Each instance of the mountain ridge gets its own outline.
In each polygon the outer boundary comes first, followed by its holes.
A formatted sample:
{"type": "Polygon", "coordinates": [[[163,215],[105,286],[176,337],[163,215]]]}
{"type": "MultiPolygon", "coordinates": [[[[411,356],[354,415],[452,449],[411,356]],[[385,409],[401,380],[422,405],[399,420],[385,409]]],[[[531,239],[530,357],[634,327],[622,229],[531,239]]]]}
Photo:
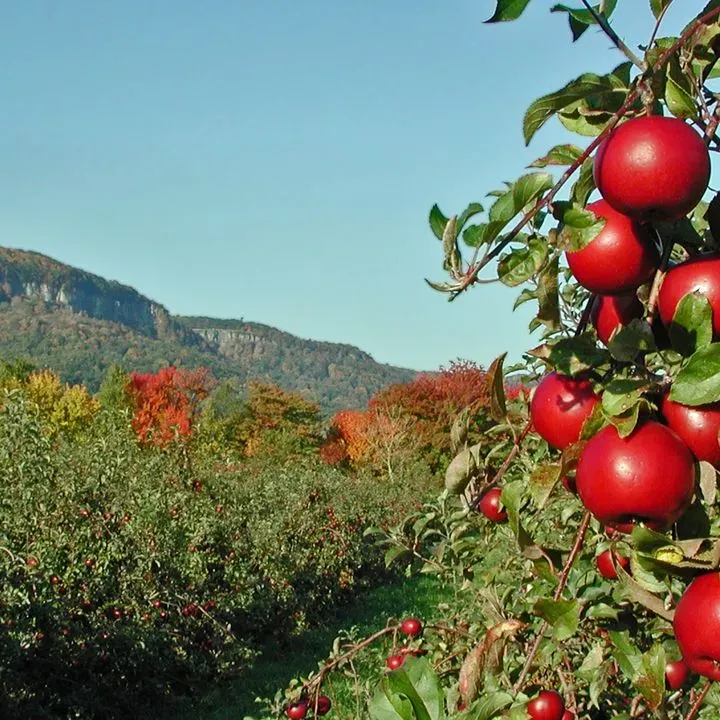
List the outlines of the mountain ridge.
{"type": "Polygon", "coordinates": [[[154,371],[165,365],[208,366],[219,380],[234,379],[244,384],[251,379],[272,382],[316,400],[327,414],[344,408],[363,408],[374,393],[388,385],[411,380],[419,372],[376,362],[370,354],[351,344],[305,339],[265,324],[241,319],[172,315],[164,305],[148,298],[130,286],[72,266],[37,252],[0,246],[0,354],[7,359],[22,357],[39,366],[53,368],[66,382],[81,382],[95,392],[109,366],[117,362],[132,371],[154,371]]]}

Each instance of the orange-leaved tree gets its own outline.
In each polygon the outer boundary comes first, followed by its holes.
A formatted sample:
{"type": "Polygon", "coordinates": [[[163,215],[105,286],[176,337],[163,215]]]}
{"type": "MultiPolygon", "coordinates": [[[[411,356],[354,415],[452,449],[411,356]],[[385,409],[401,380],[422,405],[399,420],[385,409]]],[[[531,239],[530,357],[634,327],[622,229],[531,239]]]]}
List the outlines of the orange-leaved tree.
{"type": "Polygon", "coordinates": [[[141,442],[164,446],[177,437],[189,437],[192,433],[200,402],[207,397],[214,383],[211,373],[205,368],[194,370],[172,367],[165,367],[154,373],[133,373],[130,377],[128,391],[134,403],[133,427],[141,442]]]}

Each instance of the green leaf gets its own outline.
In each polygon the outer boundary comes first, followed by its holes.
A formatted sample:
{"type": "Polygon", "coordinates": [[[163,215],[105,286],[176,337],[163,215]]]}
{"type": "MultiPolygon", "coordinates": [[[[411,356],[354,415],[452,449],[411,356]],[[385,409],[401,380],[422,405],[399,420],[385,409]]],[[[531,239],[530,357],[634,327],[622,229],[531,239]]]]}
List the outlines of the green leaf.
{"type": "Polygon", "coordinates": [[[664,8],[668,6],[672,0],[650,0],[650,7],[653,14],[656,19],[659,17],[664,8]]]}
{"type": "Polygon", "coordinates": [[[538,275],[537,284],[537,292],[538,308],[537,319],[542,323],[550,330],[558,330],[561,326],[561,320],[558,289],[559,258],[555,257],[552,261],[545,266],[538,275]]]}
{"type": "Polygon", "coordinates": [[[688,360],[685,366],[681,369],[672,386],[669,396],[671,400],[690,406],[697,406],[714,402],[720,400],[720,343],[714,343],[696,351],[688,360]]]}
{"type": "Polygon", "coordinates": [[[561,465],[557,463],[540,465],[535,468],[530,476],[529,485],[532,499],[538,509],[542,509],[550,496],[555,486],[560,479],[561,471],[561,465]]]}
{"type": "Polygon", "coordinates": [[[575,337],[563,338],[550,348],[549,359],[550,363],[562,374],[573,376],[609,361],[609,356],[606,351],[598,347],[593,338],[588,333],[575,337]]]}
{"type": "Polygon", "coordinates": [[[522,284],[538,273],[545,264],[548,253],[548,245],[544,238],[536,236],[530,238],[527,246],[515,249],[501,257],[498,262],[498,277],[503,284],[512,287],[522,284]]]}
{"type": "Polygon", "coordinates": [[[557,202],[555,208],[556,217],[561,221],[562,226],[557,238],[558,247],[563,250],[573,252],[581,250],[594,240],[605,226],[606,220],[598,217],[591,211],[569,203],[557,202]]]}
{"type": "Polygon", "coordinates": [[[492,17],[485,21],[487,23],[492,23],[508,21],[512,21],[518,19],[527,7],[531,0],[497,0],[497,4],[496,9],[492,17]]]}
{"type": "Polygon", "coordinates": [[[581,166],[578,178],[573,185],[571,192],[570,201],[581,207],[585,206],[590,195],[595,188],[595,183],[593,171],[593,158],[587,158],[581,166]]]}
{"type": "Polygon", "coordinates": [[[712,308],[707,297],[699,291],[694,291],[683,296],[678,305],[669,328],[669,334],[674,349],[684,356],[690,356],[698,349],[710,345],[713,333],[712,324],[712,308]]]}
{"type": "Polygon", "coordinates": [[[553,187],[554,181],[553,176],[549,173],[532,173],[520,177],[514,184],[512,188],[513,198],[514,205],[517,213],[531,203],[533,203],[545,192],[553,187]]]}
{"type": "Polygon", "coordinates": [[[507,413],[506,401],[504,384],[503,365],[507,353],[503,353],[492,362],[486,374],[485,382],[487,383],[490,393],[490,409],[491,417],[497,422],[501,422],[506,419],[507,413]]]}
{"type": "Polygon", "coordinates": [[[532,545],[532,540],[522,525],[520,519],[520,513],[525,487],[524,481],[514,481],[504,485],[501,497],[501,501],[508,514],[508,523],[518,542],[519,546],[523,549],[532,545]]]}
{"type": "Polygon", "coordinates": [[[602,406],[606,413],[611,416],[624,414],[632,408],[639,400],[650,384],[647,380],[634,378],[621,378],[612,380],[606,387],[602,395],[602,406]]]}
{"type": "Polygon", "coordinates": [[[566,640],[574,635],[578,628],[580,619],[581,605],[575,600],[565,600],[539,599],[534,606],[534,612],[545,620],[553,627],[555,638],[559,643],[566,640]]]}
{"type": "Polygon", "coordinates": [[[628,633],[610,630],[609,637],[614,646],[613,651],[613,656],[617,662],[623,674],[634,681],[642,669],[642,657],[640,652],[637,648],[631,641],[628,633]]]}
{"type": "Polygon", "coordinates": [[[457,243],[457,216],[452,216],[448,221],[443,232],[442,240],[443,244],[444,260],[443,266],[445,270],[450,270],[456,272],[460,271],[462,259],[457,243]]]}
{"type": "Polygon", "coordinates": [[[478,476],[483,467],[483,461],[481,455],[482,445],[479,443],[471,447],[463,450],[455,456],[448,466],[445,476],[445,486],[449,493],[454,494],[461,494],[465,489],[471,480],[478,476]]]}
{"type": "Polygon", "coordinates": [[[388,568],[395,562],[400,558],[404,556],[410,556],[410,552],[407,548],[400,546],[392,546],[385,552],[384,560],[386,568],[388,568]]]}
{"type": "Polygon", "coordinates": [[[663,646],[656,643],[650,650],[643,654],[642,659],[641,672],[634,683],[647,702],[650,710],[654,712],[660,707],[664,700],[665,694],[665,676],[666,656],[663,646]]]}
{"type": "Polygon", "coordinates": [[[675,116],[683,119],[692,118],[698,115],[694,96],[694,89],[689,78],[684,73],[680,66],[679,55],[675,53],[666,67],[666,75],[664,99],[671,113],[675,116]]]}
{"type": "Polygon", "coordinates": [[[491,693],[486,695],[478,702],[473,711],[473,720],[489,720],[497,715],[499,711],[503,710],[513,703],[513,697],[504,692],[500,691],[491,693]]]}
{"type": "Polygon", "coordinates": [[[608,348],[613,357],[624,362],[633,362],[641,352],[656,352],[654,336],[648,323],[642,319],[635,318],[617,332],[609,342],[608,348]]]}
{"type": "Polygon", "coordinates": [[[432,231],[438,240],[442,240],[445,228],[448,222],[448,219],[441,211],[436,203],[431,209],[429,215],[429,223],[432,231]]]}
{"type": "Polygon", "coordinates": [[[464,211],[457,217],[457,233],[460,233],[469,219],[483,211],[483,206],[479,203],[470,203],[464,211]]]}
{"type": "Polygon", "coordinates": [[[444,694],[437,676],[428,662],[425,658],[407,657],[401,668],[392,672],[385,678],[386,684],[385,693],[391,692],[406,697],[410,702],[415,715],[413,717],[417,720],[444,720],[445,716],[444,694]]]}
{"type": "Polygon", "coordinates": [[[378,689],[368,706],[369,713],[372,720],[415,720],[411,703],[408,701],[403,702],[402,698],[396,699],[392,703],[387,694],[382,689],[378,689]]]}
{"type": "Polygon", "coordinates": [[[609,94],[618,93],[625,94],[626,87],[620,79],[619,68],[609,74],[601,76],[591,73],[584,74],[569,83],[559,90],[544,96],[534,101],[525,113],[523,124],[523,132],[526,145],[528,145],[535,134],[553,115],[590,96],[596,97],[602,100],[609,94]]]}
{"type": "MultiPolygon", "coordinates": [[[[568,15],[569,24],[572,32],[574,41],[580,38],[588,26],[596,24],[595,18],[591,12],[586,9],[578,8],[571,8],[565,5],[557,4],[551,8],[551,12],[566,12],[568,15]]],[[[603,14],[606,18],[610,17],[616,6],[618,0],[608,0],[603,4],[605,5],[603,14]]],[[[593,7],[597,13],[602,5],[597,5],[593,7]]]]}
{"type": "Polygon", "coordinates": [[[549,166],[564,166],[571,165],[581,157],[584,151],[580,148],[571,144],[556,145],[544,156],[536,160],[528,166],[531,168],[541,168],[549,166]]]}

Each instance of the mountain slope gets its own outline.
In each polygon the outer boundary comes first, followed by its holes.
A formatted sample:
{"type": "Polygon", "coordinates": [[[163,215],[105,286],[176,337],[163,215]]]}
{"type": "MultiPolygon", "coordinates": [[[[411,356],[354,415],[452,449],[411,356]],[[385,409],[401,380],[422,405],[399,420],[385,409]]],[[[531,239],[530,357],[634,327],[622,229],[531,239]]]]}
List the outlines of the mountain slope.
{"type": "Polygon", "coordinates": [[[167,309],[131,288],[59,262],[38,253],[0,247],[0,356],[7,359],[23,357],[40,366],[56,369],[65,381],[84,383],[95,392],[110,364],[121,363],[129,370],[153,371],[165,365],[210,368],[217,379],[263,379],[300,392],[318,401],[326,413],[349,407],[363,407],[374,393],[388,385],[413,379],[415,371],[377,363],[370,356],[352,345],[304,340],[266,325],[240,320],[172,316],[167,309]]]}

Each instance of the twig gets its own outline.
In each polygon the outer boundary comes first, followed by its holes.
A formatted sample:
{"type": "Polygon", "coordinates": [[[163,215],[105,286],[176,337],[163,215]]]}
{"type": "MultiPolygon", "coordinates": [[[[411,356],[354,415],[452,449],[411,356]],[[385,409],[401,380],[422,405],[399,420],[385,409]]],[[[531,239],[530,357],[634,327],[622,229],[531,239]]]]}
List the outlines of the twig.
{"type": "Polygon", "coordinates": [[[693,704],[688,714],[684,720],[694,720],[698,713],[713,683],[713,680],[708,680],[702,690],[693,704]]]}
{"type": "Polygon", "coordinates": [[[651,48],[656,38],[661,24],[668,9],[672,3],[672,0],[669,1],[661,10],[658,16],[649,41],[647,46],[647,50],[651,48]]]}
{"type": "MultiPolygon", "coordinates": [[[[503,239],[488,253],[486,247],[482,262],[477,262],[480,248],[476,248],[469,264],[468,271],[457,290],[453,292],[448,300],[453,301],[474,282],[482,269],[493,259],[498,256],[513,239],[518,235],[537,213],[551,203],[554,198],[574,173],[605,139],[630,108],[640,95],[643,75],[635,87],[628,95],[624,103],[609,120],[602,133],[594,139],[578,159],[569,166],[556,183],[518,222],[503,239]]],[[[700,17],[686,29],[674,44],[664,52],[655,64],[646,71],[645,75],[650,76],[666,65],[676,50],[686,43],[689,38],[703,25],[720,15],[720,7],[716,7],[700,17]]]]}
{"type": "Polygon", "coordinates": [[[577,338],[583,332],[589,321],[592,311],[593,305],[596,299],[596,294],[591,294],[588,299],[582,313],[574,334],[577,338]]]}
{"type": "MultiPolygon", "coordinates": [[[[575,542],[561,573],[556,590],[553,596],[553,601],[559,601],[566,586],[569,575],[575,560],[583,545],[584,539],[590,522],[591,516],[589,512],[586,512],[576,534],[575,542]]],[[[544,621],[541,626],[537,636],[529,653],[519,676],[513,687],[513,692],[518,693],[528,675],[533,661],[538,651],[544,635],[549,626],[548,622],[544,621]]]]}
{"type": "Polygon", "coordinates": [[[655,233],[656,237],[660,239],[662,249],[662,253],[659,267],[654,276],[648,301],[647,321],[651,326],[654,321],[660,289],[666,274],[670,257],[674,243],[669,237],[667,240],[660,235],[655,227],[651,225],[651,231],[655,233]]]}
{"type": "Polygon", "coordinates": [[[483,495],[491,488],[498,484],[508,469],[520,450],[522,443],[532,428],[532,421],[529,419],[520,434],[515,440],[513,446],[502,464],[489,483],[483,486],[482,490],[477,493],[470,501],[469,505],[472,510],[477,510],[477,507],[483,495]]]}
{"type": "Polygon", "coordinates": [[[597,11],[587,0],[581,0],[595,21],[615,46],[637,67],[644,72],[647,68],[647,63],[636,55],[624,42],[617,34],[610,24],[605,16],[597,11]]]}

